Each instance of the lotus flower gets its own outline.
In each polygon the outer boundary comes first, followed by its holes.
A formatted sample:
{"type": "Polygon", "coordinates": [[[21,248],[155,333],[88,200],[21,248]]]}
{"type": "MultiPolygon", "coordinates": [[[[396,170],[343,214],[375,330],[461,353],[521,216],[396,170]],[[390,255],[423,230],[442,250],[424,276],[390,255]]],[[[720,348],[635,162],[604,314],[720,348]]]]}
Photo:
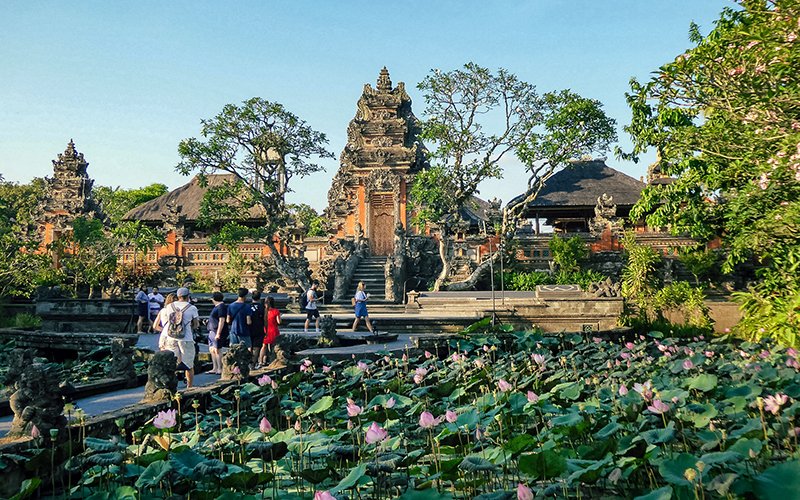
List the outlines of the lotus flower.
{"type": "Polygon", "coordinates": [[[602,342],[602,339],[598,337],[593,337],[592,339],[595,344],[598,344],[602,342]]]}
{"type": "Polygon", "coordinates": [[[501,378],[498,382],[498,389],[502,392],[507,392],[513,389],[513,386],[505,380],[501,378]]]}
{"type": "Polygon", "coordinates": [[[302,425],[300,420],[299,419],[295,422],[294,426],[294,430],[297,432],[301,432],[302,430],[302,425]]]}
{"type": "Polygon", "coordinates": [[[787,355],[791,357],[796,358],[798,357],[798,351],[793,348],[788,348],[786,352],[787,355]]]}
{"type": "Polygon", "coordinates": [[[396,402],[395,398],[394,397],[390,397],[386,402],[384,405],[384,408],[389,409],[393,408],[395,406],[396,402]]]}
{"type": "Polygon", "coordinates": [[[307,358],[302,361],[303,365],[308,366],[306,367],[311,367],[313,364],[313,362],[309,359],[307,358]]]}
{"type": "Polygon", "coordinates": [[[457,420],[457,413],[451,410],[447,410],[445,414],[445,418],[447,422],[451,423],[455,423],[457,420]]]}
{"type": "Polygon", "coordinates": [[[363,372],[369,371],[368,370],[368,365],[362,361],[359,361],[357,364],[358,369],[363,372]]]}
{"type": "Polygon", "coordinates": [[[430,359],[432,357],[432,353],[428,352],[430,351],[426,351],[425,350],[424,355],[426,359],[430,359]]]}
{"type": "Polygon", "coordinates": [[[322,367],[322,371],[323,373],[327,373],[330,372],[331,368],[330,366],[324,365],[322,367]]]}
{"type": "Polygon", "coordinates": [[[527,399],[529,403],[535,403],[539,400],[539,396],[535,393],[534,392],[529,390],[528,392],[527,390],[527,399]]]}
{"type": "Polygon", "coordinates": [[[618,482],[622,475],[622,470],[618,467],[617,467],[610,473],[608,477],[609,481],[613,484],[615,484],[618,482]]]}
{"type": "Polygon", "coordinates": [[[479,369],[482,369],[485,365],[483,361],[481,359],[477,358],[474,361],[475,366],[479,369]]]}
{"type": "Polygon", "coordinates": [[[427,370],[421,367],[417,367],[415,371],[415,375],[413,377],[414,382],[418,385],[421,384],[422,381],[427,373],[427,370]]]}
{"type": "Polygon", "coordinates": [[[271,384],[271,386],[275,391],[278,387],[278,383],[273,380],[271,384]]]}
{"type": "Polygon", "coordinates": [[[234,366],[232,370],[231,369],[232,374],[237,375],[237,376],[241,374],[241,370],[239,366],[234,366]]]}
{"type": "Polygon", "coordinates": [[[643,384],[639,383],[634,384],[634,390],[638,393],[647,401],[651,400],[653,395],[652,390],[652,384],[649,380],[643,384]]]}
{"type": "Polygon", "coordinates": [[[270,376],[265,374],[261,377],[257,379],[259,386],[271,385],[272,381],[271,377],[270,376]]]}
{"type": "Polygon", "coordinates": [[[365,441],[369,444],[373,444],[385,440],[388,436],[388,432],[375,422],[373,422],[366,432],[365,441]]]}
{"type": "Polygon", "coordinates": [[[337,500],[330,492],[326,490],[327,491],[321,491],[315,492],[314,499],[315,500],[337,500]]]}
{"type": "Polygon", "coordinates": [[[421,428],[428,429],[432,428],[439,424],[441,418],[436,418],[429,412],[425,411],[420,415],[419,424],[421,428]]]}
{"type": "Polygon", "coordinates": [[[482,439],[483,435],[479,427],[476,426],[475,435],[476,440],[478,440],[482,439]]]}
{"type": "Polygon", "coordinates": [[[627,342],[625,345],[626,348],[630,350],[634,349],[635,345],[635,344],[631,342],[627,342]]]}
{"type": "Polygon", "coordinates": [[[768,396],[764,398],[764,408],[775,416],[780,412],[782,406],[788,402],[788,396],[779,393],[777,394],[768,396]]]}
{"type": "Polygon", "coordinates": [[[362,409],[361,407],[353,403],[349,403],[347,406],[347,412],[349,417],[355,417],[361,414],[363,410],[362,409]]]}
{"type": "Polygon", "coordinates": [[[159,412],[153,421],[153,425],[157,428],[162,429],[168,429],[174,427],[176,424],[176,416],[177,412],[175,409],[159,412]]]}
{"type": "Polygon", "coordinates": [[[483,349],[484,352],[489,352],[489,350],[490,350],[488,345],[483,345],[482,349],[483,349]]]}
{"type": "Polygon", "coordinates": [[[545,364],[545,360],[544,356],[538,353],[535,353],[531,355],[532,360],[538,365],[543,369],[545,364]]]}
{"type": "Polygon", "coordinates": [[[534,495],[531,489],[527,486],[522,483],[518,483],[517,492],[517,500],[533,500],[534,495]]]}
{"type": "Polygon", "coordinates": [[[690,358],[689,360],[687,357],[687,359],[683,361],[683,365],[682,365],[684,370],[691,370],[694,366],[694,365],[690,358]]]}
{"type": "Polygon", "coordinates": [[[627,352],[621,352],[620,355],[621,358],[626,360],[630,358],[631,356],[631,354],[627,352]]]}
{"type": "Polygon", "coordinates": [[[648,410],[655,414],[662,414],[666,413],[670,410],[670,406],[658,399],[655,399],[652,404],[647,407],[648,410]]]}
{"type": "Polygon", "coordinates": [[[625,383],[621,384],[618,391],[620,396],[624,396],[628,394],[629,391],[628,390],[625,384],[623,384],[625,383]]]}
{"type": "Polygon", "coordinates": [[[37,439],[42,436],[37,426],[34,423],[31,428],[31,437],[35,439],[37,439]]]}
{"type": "Polygon", "coordinates": [[[272,425],[266,417],[263,417],[260,422],[259,426],[259,430],[263,433],[266,434],[272,431],[272,425]]]}

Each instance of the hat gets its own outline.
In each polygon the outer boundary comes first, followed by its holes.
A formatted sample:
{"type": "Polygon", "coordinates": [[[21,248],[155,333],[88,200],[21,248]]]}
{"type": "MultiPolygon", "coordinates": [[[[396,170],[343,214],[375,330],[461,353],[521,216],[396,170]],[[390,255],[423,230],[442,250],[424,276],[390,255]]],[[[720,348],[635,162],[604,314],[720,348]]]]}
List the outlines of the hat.
{"type": "Polygon", "coordinates": [[[180,297],[187,297],[191,294],[190,293],[189,289],[185,287],[182,287],[177,290],[177,296],[180,297]]]}

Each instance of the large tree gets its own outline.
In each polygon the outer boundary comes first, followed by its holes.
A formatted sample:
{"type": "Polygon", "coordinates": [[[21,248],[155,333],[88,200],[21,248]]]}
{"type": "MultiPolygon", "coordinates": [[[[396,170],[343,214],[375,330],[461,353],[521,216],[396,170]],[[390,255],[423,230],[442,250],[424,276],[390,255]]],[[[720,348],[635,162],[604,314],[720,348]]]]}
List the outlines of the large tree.
{"type": "Polygon", "coordinates": [[[92,190],[92,196],[99,205],[102,213],[107,217],[110,224],[115,226],[121,223],[123,217],[127,212],[141,204],[167,193],[168,189],[166,185],[159,183],[155,183],[139,188],[126,189],[119,187],[114,188],[106,186],[95,186],[92,190]]]}
{"type": "MultiPolygon", "coordinates": [[[[460,211],[470,203],[483,180],[502,177],[501,161],[508,155],[515,155],[525,164],[531,175],[525,194],[504,210],[503,233],[512,232],[517,217],[527,203],[533,200],[548,177],[570,159],[584,154],[605,150],[616,137],[613,121],[603,113],[601,104],[568,91],[552,92],[539,96],[534,87],[502,68],[495,73],[474,63],[467,63],[463,68],[445,72],[434,70],[418,85],[426,101],[425,118],[422,122],[422,136],[431,146],[431,168],[417,175],[410,193],[416,212],[415,220],[419,224],[430,224],[436,231],[443,268],[433,288],[438,290],[449,275],[449,240],[455,226],[461,224],[460,211]]],[[[481,266],[472,277],[471,282],[484,270],[481,266]]]]}
{"type": "Polygon", "coordinates": [[[227,235],[237,235],[242,239],[261,241],[269,247],[272,263],[281,276],[306,288],[308,284],[307,266],[301,257],[296,259],[284,254],[279,245],[292,245],[288,230],[295,225],[295,219],[285,200],[290,181],[296,177],[304,177],[324,168],[310,160],[314,158],[333,158],[333,154],[326,150],[327,139],[325,134],[314,130],[282,105],[259,98],[252,98],[239,105],[229,104],[215,117],[202,121],[201,134],[203,139],[191,138],[181,141],[178,148],[182,160],[176,169],[186,175],[196,171],[202,176],[217,173],[231,174],[231,179],[221,184],[210,185],[202,206],[203,214],[207,221],[215,221],[232,225],[227,235]],[[256,228],[245,224],[255,211],[265,222],[256,228]]]}
{"type": "Polygon", "coordinates": [[[725,272],[748,260],[760,266],[758,282],[740,296],[746,316],[738,328],[751,339],[770,334],[787,344],[796,345],[800,337],[800,168],[800,4],[797,0],[741,1],[739,9],[725,9],[709,34],[703,37],[695,24],[690,27],[690,38],[695,46],[661,67],[646,84],[632,80],[628,101],[634,115],[628,128],[635,142],[632,157],[655,147],[661,172],[674,178],[673,183],[648,187],[632,215],[645,216],[651,225],[671,228],[674,233],[687,233],[702,242],[720,239],[725,260],[723,265],[725,272]]]}

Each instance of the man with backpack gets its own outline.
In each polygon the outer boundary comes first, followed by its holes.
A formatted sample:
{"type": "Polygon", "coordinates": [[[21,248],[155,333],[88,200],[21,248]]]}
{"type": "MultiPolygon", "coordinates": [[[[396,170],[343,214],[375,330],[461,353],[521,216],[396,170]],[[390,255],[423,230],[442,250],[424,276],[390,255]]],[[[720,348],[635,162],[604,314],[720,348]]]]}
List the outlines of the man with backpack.
{"type": "Polygon", "coordinates": [[[310,289],[306,291],[303,297],[301,297],[301,308],[306,310],[307,318],[304,325],[304,333],[308,333],[309,324],[312,319],[316,319],[316,333],[319,334],[320,330],[320,314],[317,305],[317,298],[316,291],[318,287],[318,281],[313,281],[310,289]]]}
{"type": "Polygon", "coordinates": [[[179,365],[185,369],[186,373],[187,388],[193,387],[194,365],[196,351],[194,337],[194,332],[199,326],[199,314],[197,308],[188,302],[190,293],[188,288],[183,287],[176,290],[177,300],[164,308],[164,314],[166,318],[166,324],[162,330],[161,336],[167,336],[162,345],[176,354],[179,365]]]}
{"type": "Polygon", "coordinates": [[[250,326],[252,323],[252,310],[245,300],[249,292],[246,288],[239,288],[237,300],[228,306],[226,322],[230,327],[229,336],[231,348],[234,344],[243,343],[248,349],[252,347],[252,343],[250,335],[250,326]]]}

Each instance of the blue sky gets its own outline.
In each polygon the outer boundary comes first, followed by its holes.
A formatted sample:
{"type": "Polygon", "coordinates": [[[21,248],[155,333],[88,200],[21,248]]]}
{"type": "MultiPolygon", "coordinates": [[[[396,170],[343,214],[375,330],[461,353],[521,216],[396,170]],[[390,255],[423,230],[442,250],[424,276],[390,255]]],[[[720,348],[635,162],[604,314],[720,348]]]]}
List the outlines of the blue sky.
{"type": "MultiPolygon", "coordinates": [[[[346,141],[346,130],[364,83],[374,83],[381,67],[387,65],[394,82],[405,81],[417,115],[422,115],[423,99],[414,86],[433,68],[450,70],[472,61],[491,68],[504,67],[537,86],[540,92],[568,88],[584,96],[601,100],[620,128],[620,144],[626,148],[630,143],[621,128],[630,118],[624,99],[630,77],[642,79],[690,46],[687,35],[689,22],[696,21],[706,33],[722,8],[733,3],[719,0],[429,1],[223,1],[47,2],[33,1],[7,3],[0,18],[0,173],[7,180],[23,182],[52,173],[51,162],[72,137],[85,156],[96,185],[135,187],[161,181],[173,189],[187,180],[176,172],[178,141],[199,134],[200,120],[216,115],[223,105],[256,96],[280,102],[330,138],[329,148],[338,157],[346,141]]],[[[324,161],[327,170],[293,184],[292,199],[322,210],[338,160],[324,161]]],[[[507,161],[505,179],[485,182],[480,196],[507,200],[519,193],[527,178],[516,161],[507,161]]],[[[646,172],[647,157],[638,165],[609,158],[609,164],[637,178],[646,172]]]]}

